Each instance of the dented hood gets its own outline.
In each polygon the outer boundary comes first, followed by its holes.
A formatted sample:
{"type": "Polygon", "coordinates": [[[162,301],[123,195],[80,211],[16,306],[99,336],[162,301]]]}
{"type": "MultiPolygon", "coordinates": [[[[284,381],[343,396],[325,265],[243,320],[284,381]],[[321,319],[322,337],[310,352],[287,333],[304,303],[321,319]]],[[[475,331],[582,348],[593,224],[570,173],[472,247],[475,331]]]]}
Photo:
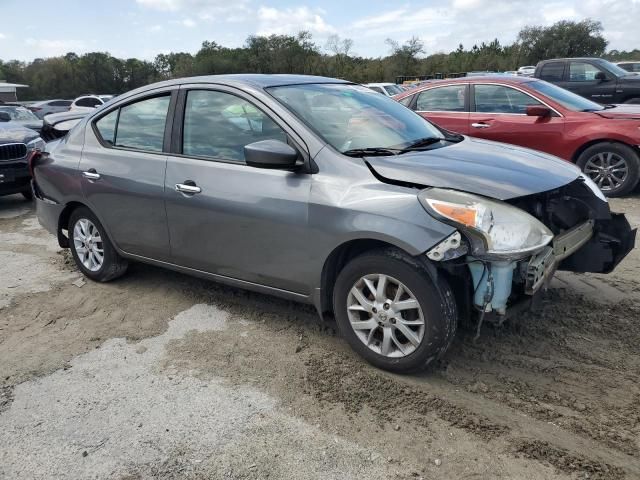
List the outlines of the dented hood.
{"type": "Polygon", "coordinates": [[[365,160],[377,175],[386,181],[417,184],[423,186],[449,188],[481,195],[501,200],[505,200],[551,190],[566,185],[580,176],[580,170],[572,164],[553,156],[525,148],[473,138],[466,137],[461,142],[437,149],[394,156],[376,157],[366,157],[365,160]]]}
{"type": "Polygon", "coordinates": [[[640,105],[634,104],[623,104],[619,105],[615,105],[613,108],[609,108],[595,112],[593,112],[603,118],[614,119],[635,119],[640,120],[640,105]]]}

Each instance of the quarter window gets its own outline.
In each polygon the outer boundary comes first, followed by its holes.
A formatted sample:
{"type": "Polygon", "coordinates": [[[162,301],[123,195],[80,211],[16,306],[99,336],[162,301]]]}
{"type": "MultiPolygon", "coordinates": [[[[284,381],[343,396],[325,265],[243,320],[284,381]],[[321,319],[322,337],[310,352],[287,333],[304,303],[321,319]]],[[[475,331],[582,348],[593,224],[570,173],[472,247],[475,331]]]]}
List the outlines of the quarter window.
{"type": "Polygon", "coordinates": [[[398,101],[400,103],[408,108],[411,103],[413,98],[413,95],[408,95],[410,96],[405,97],[398,101]]]}
{"type": "Polygon", "coordinates": [[[562,81],[564,72],[564,62],[551,62],[543,65],[540,74],[540,78],[547,81],[554,82],[562,81]]]}
{"type": "Polygon", "coordinates": [[[225,92],[202,90],[194,90],[187,93],[183,131],[183,141],[182,154],[215,158],[244,163],[244,146],[257,141],[272,139],[287,141],[286,133],[269,117],[249,102],[237,96],[225,92]]]}
{"type": "Polygon", "coordinates": [[[569,74],[571,82],[582,82],[595,81],[596,73],[602,71],[593,65],[588,63],[578,62],[570,62],[570,72],[569,74]]]}
{"type": "Polygon", "coordinates": [[[101,118],[96,122],[96,126],[104,142],[112,146],[115,144],[115,139],[116,123],[119,110],[120,109],[116,109],[105,116],[101,118]]]}
{"type": "Polygon", "coordinates": [[[476,112],[497,113],[526,114],[526,110],[527,106],[536,105],[542,105],[540,102],[528,95],[512,88],[498,85],[475,85],[475,100],[476,112]]]}
{"type": "Polygon", "coordinates": [[[466,85],[452,85],[443,87],[435,88],[423,91],[419,94],[417,99],[416,110],[421,111],[440,111],[465,112],[465,95],[466,85]]]}

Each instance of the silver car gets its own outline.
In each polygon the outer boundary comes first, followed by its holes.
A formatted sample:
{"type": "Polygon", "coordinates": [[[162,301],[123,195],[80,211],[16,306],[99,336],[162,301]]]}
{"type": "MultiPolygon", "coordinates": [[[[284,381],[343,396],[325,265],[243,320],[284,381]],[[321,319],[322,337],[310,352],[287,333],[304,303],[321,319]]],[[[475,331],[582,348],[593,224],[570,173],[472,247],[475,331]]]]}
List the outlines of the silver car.
{"type": "Polygon", "coordinates": [[[439,129],[398,103],[363,86],[329,78],[285,75],[233,75],[179,79],[152,85],[127,93],[83,118],[64,138],[50,143],[45,153],[31,161],[38,219],[71,252],[79,269],[93,281],[110,281],[125,273],[129,261],[141,261],[232,285],[313,304],[321,315],[333,314],[343,336],[357,352],[376,366],[402,372],[423,368],[446,351],[454,336],[459,319],[473,319],[478,330],[483,321],[501,322],[537,297],[556,270],[610,272],[633,247],[635,235],[623,215],[613,214],[598,188],[573,165],[551,156],[518,147],[469,138],[439,129]]]}

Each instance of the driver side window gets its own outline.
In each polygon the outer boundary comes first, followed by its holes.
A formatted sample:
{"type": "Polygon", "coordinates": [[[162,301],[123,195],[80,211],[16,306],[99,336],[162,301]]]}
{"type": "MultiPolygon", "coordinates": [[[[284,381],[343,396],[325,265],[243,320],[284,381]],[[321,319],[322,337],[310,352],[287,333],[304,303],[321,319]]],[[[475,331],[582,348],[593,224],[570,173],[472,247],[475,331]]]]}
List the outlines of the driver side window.
{"type": "Polygon", "coordinates": [[[235,95],[224,92],[207,90],[193,90],[188,92],[187,97],[184,117],[182,154],[187,155],[214,158],[244,163],[244,146],[257,141],[272,139],[288,142],[286,133],[269,117],[251,103],[235,95]]]}
{"type": "Polygon", "coordinates": [[[475,85],[475,100],[476,112],[493,113],[526,114],[527,106],[535,106],[542,105],[539,101],[524,93],[509,87],[498,85],[475,85]]]}

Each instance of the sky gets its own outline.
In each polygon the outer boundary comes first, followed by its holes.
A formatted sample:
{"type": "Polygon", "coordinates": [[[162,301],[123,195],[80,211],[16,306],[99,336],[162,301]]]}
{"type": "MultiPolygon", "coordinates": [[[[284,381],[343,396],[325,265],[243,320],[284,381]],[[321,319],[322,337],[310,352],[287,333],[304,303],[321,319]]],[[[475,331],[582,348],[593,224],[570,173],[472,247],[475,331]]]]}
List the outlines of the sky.
{"type": "Polygon", "coordinates": [[[72,52],[106,51],[117,57],[153,59],[156,54],[181,51],[195,53],[205,39],[229,47],[241,46],[250,34],[294,34],[301,30],[310,30],[316,43],[324,49],[327,37],[334,34],[354,40],[353,53],[369,57],[386,56],[390,51],[385,39],[391,38],[401,43],[414,36],[421,38],[425,45],[426,54],[451,51],[461,43],[466,47],[496,38],[505,44],[513,42],[523,25],[550,25],[559,20],[579,20],[591,18],[602,22],[610,49],[630,50],[640,47],[640,0],[425,0],[418,2],[395,0],[328,0],[320,2],[306,2],[297,0],[0,0],[0,59],[33,60],[72,52]]]}

